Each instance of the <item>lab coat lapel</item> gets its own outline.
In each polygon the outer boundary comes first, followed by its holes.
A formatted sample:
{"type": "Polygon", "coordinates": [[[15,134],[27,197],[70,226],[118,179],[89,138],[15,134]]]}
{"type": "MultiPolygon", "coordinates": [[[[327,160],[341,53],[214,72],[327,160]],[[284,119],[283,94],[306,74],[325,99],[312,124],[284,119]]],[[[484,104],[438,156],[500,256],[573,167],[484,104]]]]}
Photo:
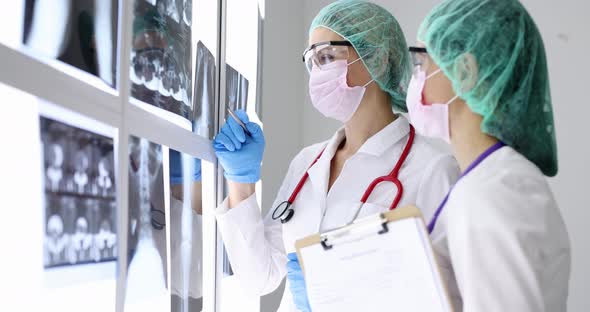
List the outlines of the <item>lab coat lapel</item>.
{"type": "MultiPolygon", "coordinates": [[[[315,230],[319,229],[321,219],[327,208],[328,192],[328,188],[330,173],[331,161],[335,153],[345,136],[344,128],[340,128],[329,141],[322,155],[315,165],[308,170],[310,183],[313,190],[313,199],[317,204],[311,209],[317,209],[317,218],[314,219],[315,223],[313,225],[315,230]]],[[[409,123],[407,119],[400,115],[396,120],[370,138],[361,147],[357,153],[360,153],[377,157],[381,156],[385,151],[402,140],[409,133],[409,123]]],[[[333,189],[330,196],[342,196],[341,190],[333,189]]],[[[393,159],[391,166],[394,166],[397,159],[393,159]]],[[[365,190],[357,190],[360,192],[359,198],[365,190]]],[[[383,171],[383,175],[389,173],[383,171]]],[[[400,153],[402,148],[404,147],[400,147],[400,153]]]]}
{"type": "Polygon", "coordinates": [[[319,227],[321,218],[326,209],[326,205],[330,172],[331,161],[344,136],[344,129],[340,128],[333,136],[328,143],[322,155],[315,165],[308,170],[309,178],[313,190],[314,198],[319,205],[314,206],[319,208],[316,215],[314,227],[317,231],[319,227]]]}

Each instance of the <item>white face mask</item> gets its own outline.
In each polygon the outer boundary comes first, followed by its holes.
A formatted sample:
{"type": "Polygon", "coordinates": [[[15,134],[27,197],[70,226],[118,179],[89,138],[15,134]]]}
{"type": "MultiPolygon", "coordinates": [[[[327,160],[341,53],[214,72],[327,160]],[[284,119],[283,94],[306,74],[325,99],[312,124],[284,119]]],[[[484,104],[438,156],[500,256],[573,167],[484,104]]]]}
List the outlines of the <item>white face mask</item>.
{"type": "Polygon", "coordinates": [[[410,119],[417,132],[427,137],[440,138],[450,144],[449,109],[449,104],[459,97],[457,95],[444,104],[438,103],[424,104],[422,99],[424,86],[426,80],[441,72],[440,69],[426,77],[424,71],[418,70],[413,76],[408,87],[407,98],[406,102],[410,119]]]}
{"type": "Polygon", "coordinates": [[[348,87],[347,78],[348,66],[360,60],[360,58],[348,64],[346,60],[339,60],[323,66],[321,70],[315,65],[310,73],[309,86],[309,91],[312,103],[317,110],[325,116],[343,122],[347,122],[357,110],[361,102],[366,90],[366,86],[374,81],[372,80],[363,86],[348,87]]]}

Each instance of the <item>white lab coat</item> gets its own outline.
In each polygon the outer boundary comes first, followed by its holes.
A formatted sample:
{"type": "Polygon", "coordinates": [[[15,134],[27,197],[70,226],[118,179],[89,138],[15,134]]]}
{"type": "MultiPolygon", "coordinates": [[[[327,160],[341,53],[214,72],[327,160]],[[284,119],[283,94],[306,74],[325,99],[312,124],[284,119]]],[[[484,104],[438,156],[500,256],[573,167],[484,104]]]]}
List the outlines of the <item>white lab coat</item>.
{"type": "MultiPolygon", "coordinates": [[[[255,295],[262,295],[274,291],[280,284],[286,273],[287,253],[295,252],[294,241],[319,231],[343,225],[350,221],[365,190],[375,178],[388,174],[396,164],[408,139],[409,124],[406,118],[401,117],[367,140],[357,153],[348,159],[335,183],[328,192],[331,159],[344,137],[344,129],[339,129],[330,141],[313,145],[302,150],[293,160],[273,205],[264,220],[254,195],[230,210],[225,200],[216,211],[219,230],[224,241],[229,259],[236,277],[243,286],[243,291],[255,295]],[[326,148],[321,158],[309,171],[309,177],[293,206],[295,213],[292,219],[284,225],[270,218],[275,206],[288,198],[310,165],[324,147],[326,148]],[[320,219],[325,211],[325,219],[320,229],[320,219]]],[[[403,185],[404,191],[399,206],[414,204],[421,208],[426,220],[430,219],[437,207],[459,175],[459,170],[455,160],[452,156],[437,149],[425,141],[423,137],[416,135],[413,147],[400,172],[399,178],[403,185]]],[[[395,186],[390,183],[383,183],[374,190],[367,203],[360,212],[359,217],[387,211],[397,193],[395,186]]],[[[279,311],[296,311],[287,280],[287,285],[279,311]]]]}
{"type": "Polygon", "coordinates": [[[450,195],[431,236],[441,271],[447,282],[448,289],[456,312],[514,311],[523,312],[548,312],[567,311],[566,305],[570,270],[570,248],[568,235],[562,217],[546,180],[541,172],[534,164],[510,147],[505,146],[490,155],[457,183],[450,195]]]}

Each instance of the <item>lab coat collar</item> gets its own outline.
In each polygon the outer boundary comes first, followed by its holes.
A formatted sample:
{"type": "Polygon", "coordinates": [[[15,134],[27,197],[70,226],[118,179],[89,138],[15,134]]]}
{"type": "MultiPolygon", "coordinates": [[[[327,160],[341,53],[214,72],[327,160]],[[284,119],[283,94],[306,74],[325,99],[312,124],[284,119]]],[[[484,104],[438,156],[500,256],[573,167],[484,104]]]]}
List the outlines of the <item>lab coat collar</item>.
{"type": "MultiPolygon", "coordinates": [[[[392,146],[409,134],[410,125],[407,119],[403,115],[398,115],[398,118],[368,139],[357,152],[376,156],[380,156],[392,146]]],[[[314,183],[314,188],[326,195],[329,176],[329,170],[332,158],[345,137],[345,133],[344,126],[337,131],[328,142],[321,157],[320,157],[315,165],[308,170],[311,179],[314,183]]]]}
{"type": "Polygon", "coordinates": [[[410,126],[408,121],[403,115],[398,115],[398,118],[380,131],[368,139],[360,148],[357,153],[367,154],[379,157],[392,146],[405,137],[406,137],[409,132],[410,126]]]}
{"type": "MultiPolygon", "coordinates": [[[[325,211],[326,202],[328,190],[328,185],[330,174],[331,161],[335,153],[339,146],[345,138],[345,133],[344,128],[340,128],[328,142],[321,157],[318,160],[315,165],[311,167],[308,171],[310,182],[312,183],[314,192],[319,204],[321,212],[325,211]]],[[[397,119],[367,140],[361,147],[357,153],[362,153],[376,156],[380,156],[388,149],[406,136],[409,132],[409,122],[404,116],[399,115],[397,119]]]]}

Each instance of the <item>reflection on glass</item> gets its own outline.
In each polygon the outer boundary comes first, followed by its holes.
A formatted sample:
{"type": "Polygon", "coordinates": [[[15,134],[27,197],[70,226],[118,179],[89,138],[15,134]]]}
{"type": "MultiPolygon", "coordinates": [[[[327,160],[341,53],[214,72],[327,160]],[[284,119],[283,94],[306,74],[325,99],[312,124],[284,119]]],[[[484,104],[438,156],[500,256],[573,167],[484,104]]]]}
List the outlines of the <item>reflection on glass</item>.
{"type": "Polygon", "coordinates": [[[179,115],[190,120],[192,113],[191,29],[192,0],[136,0],[134,7],[133,36],[131,58],[130,78],[132,83],[132,96],[144,102],[166,110],[179,115]]]}
{"type": "MultiPolygon", "coordinates": [[[[245,77],[232,67],[226,63],[226,95],[227,107],[235,111],[239,109],[247,111],[248,85],[248,81],[245,77]]],[[[224,246],[223,251],[223,259],[222,266],[224,274],[228,276],[234,275],[224,246]]]]}
{"type": "Polygon", "coordinates": [[[44,167],[45,203],[45,237],[44,260],[45,268],[115,260],[117,240],[116,229],[116,208],[113,163],[113,143],[112,139],[41,116],[40,123],[44,167]]]}
{"type": "Polygon", "coordinates": [[[128,263],[127,284],[125,303],[125,311],[166,311],[169,304],[166,287],[166,241],[164,211],[164,187],[162,157],[162,147],[142,139],[130,137],[129,144],[129,204],[128,263]]]}
{"type": "Polygon", "coordinates": [[[245,77],[232,67],[230,65],[226,65],[226,91],[227,107],[233,110],[246,110],[247,106],[248,90],[248,81],[245,77]]]}
{"type": "Polygon", "coordinates": [[[172,311],[202,311],[202,278],[203,274],[202,257],[202,195],[201,172],[201,161],[170,149],[170,195],[171,271],[172,297],[172,311]]]}
{"type": "Polygon", "coordinates": [[[206,138],[212,139],[214,135],[215,93],[215,85],[216,69],[215,58],[209,49],[200,41],[197,44],[196,55],[195,84],[195,102],[196,104],[194,112],[194,132],[206,138]]]}
{"type": "Polygon", "coordinates": [[[25,0],[23,43],[37,53],[46,57],[55,58],[89,73],[99,77],[112,87],[115,83],[115,78],[117,42],[118,0],[25,0]]]}

